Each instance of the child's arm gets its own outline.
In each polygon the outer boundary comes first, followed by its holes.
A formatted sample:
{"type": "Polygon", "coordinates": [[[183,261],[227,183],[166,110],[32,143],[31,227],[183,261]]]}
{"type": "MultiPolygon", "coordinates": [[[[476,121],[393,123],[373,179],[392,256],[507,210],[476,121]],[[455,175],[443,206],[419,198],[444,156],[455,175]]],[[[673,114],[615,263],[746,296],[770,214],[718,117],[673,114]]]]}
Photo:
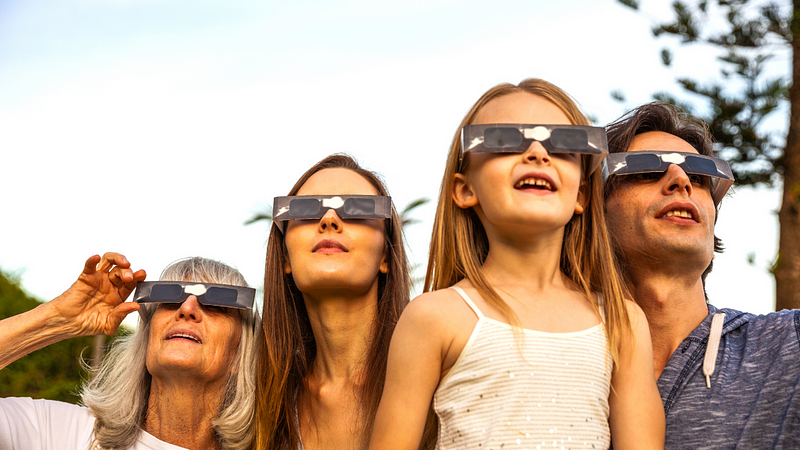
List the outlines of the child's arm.
{"type": "Polygon", "coordinates": [[[615,450],[638,449],[664,449],[665,417],[662,402],[656,384],[651,340],[647,321],[643,311],[632,300],[626,303],[631,323],[633,343],[629,339],[624,339],[621,345],[619,366],[615,368],[612,374],[612,391],[609,398],[610,412],[610,428],[613,447],[615,450]]]}
{"type": "Polygon", "coordinates": [[[440,291],[425,294],[411,301],[402,314],[393,335],[389,351],[386,381],[376,418],[370,443],[369,450],[398,449],[415,450],[419,447],[432,399],[441,377],[442,363],[447,346],[444,329],[447,323],[436,297],[441,296],[440,291]]]}

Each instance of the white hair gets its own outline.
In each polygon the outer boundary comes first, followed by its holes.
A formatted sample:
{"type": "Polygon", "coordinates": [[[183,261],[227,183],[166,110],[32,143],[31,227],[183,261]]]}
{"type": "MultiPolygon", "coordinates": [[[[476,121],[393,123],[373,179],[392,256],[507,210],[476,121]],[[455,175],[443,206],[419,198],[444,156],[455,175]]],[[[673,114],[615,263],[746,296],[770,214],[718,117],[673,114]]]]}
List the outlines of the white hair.
{"type": "MultiPolygon", "coordinates": [[[[107,353],[101,365],[92,375],[91,379],[82,386],[81,393],[82,403],[90,409],[96,418],[94,429],[94,446],[103,449],[128,449],[135,443],[146,416],[152,378],[145,365],[150,332],[150,324],[156,305],[143,303],[139,315],[139,325],[137,330],[131,334],[117,339],[107,353]]],[[[254,433],[256,328],[261,322],[255,309],[243,309],[241,316],[241,336],[237,353],[223,394],[219,413],[212,423],[219,448],[226,450],[236,450],[250,448],[254,433]]],[[[160,279],[164,281],[192,281],[247,286],[245,279],[239,271],[221,262],[198,257],[175,261],[162,272],[160,279]]]]}

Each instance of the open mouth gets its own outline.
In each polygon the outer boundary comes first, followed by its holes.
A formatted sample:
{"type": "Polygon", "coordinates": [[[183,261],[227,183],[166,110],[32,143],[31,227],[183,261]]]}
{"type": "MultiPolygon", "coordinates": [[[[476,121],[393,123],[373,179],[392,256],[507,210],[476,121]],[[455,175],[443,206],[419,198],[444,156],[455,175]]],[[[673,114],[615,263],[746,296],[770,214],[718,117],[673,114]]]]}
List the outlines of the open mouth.
{"type": "Polygon", "coordinates": [[[669,211],[663,216],[666,217],[677,217],[693,219],[692,215],[689,211],[681,210],[671,210],[673,211],[669,211]]]}
{"type": "Polygon", "coordinates": [[[675,204],[668,206],[656,217],[658,218],[666,218],[687,219],[699,223],[698,211],[691,206],[686,204],[680,205],[675,204]]]}
{"type": "Polygon", "coordinates": [[[175,334],[168,335],[166,339],[166,340],[170,340],[179,339],[188,340],[197,343],[202,343],[199,337],[190,334],[182,333],[173,333],[175,334]]]}
{"type": "Polygon", "coordinates": [[[554,190],[550,181],[540,178],[525,178],[516,183],[515,189],[524,190],[541,190],[552,191],[554,190]]]}

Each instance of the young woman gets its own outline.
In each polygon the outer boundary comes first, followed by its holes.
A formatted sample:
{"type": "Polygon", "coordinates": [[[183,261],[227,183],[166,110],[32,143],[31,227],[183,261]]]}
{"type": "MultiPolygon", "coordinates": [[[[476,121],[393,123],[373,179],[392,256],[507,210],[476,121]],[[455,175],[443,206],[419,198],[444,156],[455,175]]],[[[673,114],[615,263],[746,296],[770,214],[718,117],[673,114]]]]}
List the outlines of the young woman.
{"type": "Polygon", "coordinates": [[[408,301],[410,282],[407,260],[403,245],[400,220],[380,179],[346,155],[332,155],[317,163],[301,177],[286,197],[278,197],[273,210],[274,222],[270,235],[266,260],[263,336],[260,340],[257,392],[257,418],[256,449],[362,449],[366,447],[383,386],[389,342],[399,316],[408,301]],[[363,201],[373,205],[373,215],[364,215],[363,201]]]}
{"type": "Polygon", "coordinates": [[[663,448],[664,416],[655,383],[648,327],[640,308],[624,297],[604,226],[601,179],[597,169],[606,143],[603,130],[591,126],[567,94],[544,80],[528,79],[517,85],[498,85],[482,96],[465,117],[451,146],[439,200],[426,281],[426,290],[435,289],[412,301],[399,322],[390,349],[386,386],[378,413],[370,448],[417,449],[431,402],[438,418],[438,448],[594,448],[637,449],[663,448]]]}

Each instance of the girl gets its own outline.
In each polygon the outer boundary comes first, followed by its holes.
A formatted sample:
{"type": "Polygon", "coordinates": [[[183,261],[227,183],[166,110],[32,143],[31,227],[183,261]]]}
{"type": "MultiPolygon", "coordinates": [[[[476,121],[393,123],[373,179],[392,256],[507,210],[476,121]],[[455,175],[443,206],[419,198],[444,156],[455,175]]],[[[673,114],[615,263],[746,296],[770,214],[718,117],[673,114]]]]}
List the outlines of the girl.
{"type": "Polygon", "coordinates": [[[411,302],[399,321],[390,347],[386,386],[376,420],[370,448],[417,449],[431,404],[438,420],[438,448],[526,449],[543,448],[608,448],[612,441],[615,449],[663,448],[664,416],[655,380],[649,330],[642,311],[633,302],[625,300],[609,244],[603,214],[601,179],[592,147],[605,147],[604,132],[591,126],[568,95],[548,82],[529,78],[518,85],[502,84],[487,91],[466,115],[451,146],[438,204],[425,287],[428,292],[411,302]]]}
{"type": "Polygon", "coordinates": [[[409,298],[410,281],[399,216],[391,205],[384,185],[375,174],[362,168],[347,155],[331,155],[310,168],[297,182],[286,197],[276,197],[273,224],[269,239],[266,262],[263,336],[260,340],[256,390],[257,422],[255,449],[365,449],[383,388],[389,343],[396,323],[409,298]],[[358,218],[348,206],[348,198],[356,204],[365,198],[379,208],[376,216],[358,218]],[[310,202],[320,208],[306,215],[291,216],[292,200],[298,205],[310,202]]]}

